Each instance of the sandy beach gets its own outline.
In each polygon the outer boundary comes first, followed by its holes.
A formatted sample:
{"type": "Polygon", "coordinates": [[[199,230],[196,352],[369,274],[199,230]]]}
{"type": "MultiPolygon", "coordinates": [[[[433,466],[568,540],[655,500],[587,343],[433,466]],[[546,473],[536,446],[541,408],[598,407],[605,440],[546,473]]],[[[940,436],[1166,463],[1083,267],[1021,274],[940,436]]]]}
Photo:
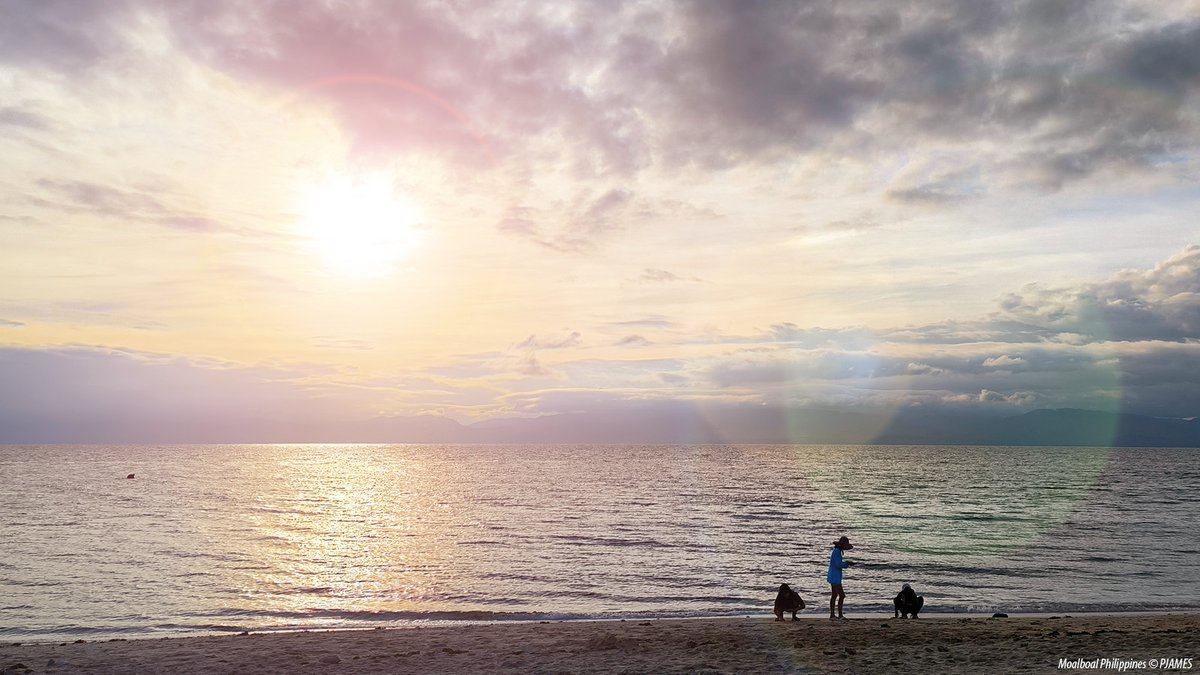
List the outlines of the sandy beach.
{"type": "Polygon", "coordinates": [[[931,617],[905,621],[884,616],[856,618],[838,625],[812,616],[796,622],[774,622],[771,618],[490,624],[345,631],[321,631],[92,642],[0,644],[0,673],[216,673],[221,674],[350,673],[770,673],[793,672],[853,673],[885,670],[898,673],[957,672],[987,673],[1100,671],[1189,670],[1200,666],[1200,614],[986,618],[931,617]],[[1076,663],[1060,670],[1060,658],[1076,663]]]}

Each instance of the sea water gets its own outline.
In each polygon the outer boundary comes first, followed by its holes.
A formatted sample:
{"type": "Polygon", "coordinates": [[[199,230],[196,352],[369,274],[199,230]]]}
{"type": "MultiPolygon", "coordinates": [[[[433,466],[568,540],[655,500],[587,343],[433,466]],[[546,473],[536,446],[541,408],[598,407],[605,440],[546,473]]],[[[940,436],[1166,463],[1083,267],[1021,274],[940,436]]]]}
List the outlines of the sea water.
{"type": "Polygon", "coordinates": [[[768,615],[778,584],[787,582],[809,602],[807,613],[827,612],[825,572],[832,541],[844,534],[855,544],[845,578],[848,616],[887,612],[902,582],[924,595],[927,612],[1200,610],[1200,498],[1200,450],[1172,449],[814,446],[225,445],[221,446],[0,446],[0,637],[11,640],[170,635],[198,632],[400,625],[421,622],[768,615]]]}

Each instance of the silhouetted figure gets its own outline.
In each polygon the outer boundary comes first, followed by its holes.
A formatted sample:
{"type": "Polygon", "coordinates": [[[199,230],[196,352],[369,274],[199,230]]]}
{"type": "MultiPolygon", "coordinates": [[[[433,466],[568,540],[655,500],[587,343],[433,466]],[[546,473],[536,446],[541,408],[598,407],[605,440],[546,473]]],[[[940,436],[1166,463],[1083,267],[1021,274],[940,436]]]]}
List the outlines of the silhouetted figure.
{"type": "Polygon", "coordinates": [[[922,609],[924,601],[923,596],[918,596],[909,584],[905,583],[900,591],[894,599],[895,617],[906,618],[910,615],[915,619],[918,618],[918,613],[922,609]]]}
{"type": "Polygon", "coordinates": [[[790,611],[792,615],[792,620],[798,620],[796,613],[805,608],[805,603],[799,594],[793,590],[786,583],[780,585],[779,590],[774,605],[774,613],[776,617],[776,621],[784,621],[783,614],[790,611]]]}
{"type": "Polygon", "coordinates": [[[845,595],[842,585],[842,575],[843,569],[852,565],[852,561],[843,560],[843,552],[854,548],[846,536],[842,536],[833,546],[830,557],[829,568],[827,574],[827,580],[831,587],[830,602],[830,620],[844,621],[843,606],[845,595]]]}

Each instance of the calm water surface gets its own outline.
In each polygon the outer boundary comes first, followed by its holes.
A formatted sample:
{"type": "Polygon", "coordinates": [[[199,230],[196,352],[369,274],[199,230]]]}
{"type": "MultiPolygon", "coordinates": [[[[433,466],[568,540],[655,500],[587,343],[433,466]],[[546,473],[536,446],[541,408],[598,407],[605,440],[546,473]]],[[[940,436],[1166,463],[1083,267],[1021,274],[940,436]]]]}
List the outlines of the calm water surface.
{"type": "Polygon", "coordinates": [[[768,612],[779,582],[791,583],[820,612],[829,544],[844,532],[856,543],[846,581],[848,614],[890,610],[890,597],[907,581],[925,595],[928,611],[1058,611],[1199,609],[1200,450],[1177,449],[1001,448],[964,447],[256,445],[252,446],[2,446],[0,452],[0,633],[5,639],[160,635],[219,630],[385,625],[424,621],[761,615],[768,612]]]}

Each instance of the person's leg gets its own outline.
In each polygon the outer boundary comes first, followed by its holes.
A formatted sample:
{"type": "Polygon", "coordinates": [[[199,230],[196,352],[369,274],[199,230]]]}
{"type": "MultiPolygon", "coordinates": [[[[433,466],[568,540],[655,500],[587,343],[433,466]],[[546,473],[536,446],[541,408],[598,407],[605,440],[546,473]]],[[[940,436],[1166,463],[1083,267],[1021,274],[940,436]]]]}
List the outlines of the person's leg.
{"type": "Polygon", "coordinates": [[[835,611],[838,596],[842,588],[840,584],[836,585],[831,585],[830,604],[830,618],[832,619],[836,618],[835,611]]]}
{"type": "Polygon", "coordinates": [[[844,618],[843,613],[843,603],[845,596],[844,589],[840,586],[838,587],[837,610],[837,614],[838,618],[844,618]]]}

